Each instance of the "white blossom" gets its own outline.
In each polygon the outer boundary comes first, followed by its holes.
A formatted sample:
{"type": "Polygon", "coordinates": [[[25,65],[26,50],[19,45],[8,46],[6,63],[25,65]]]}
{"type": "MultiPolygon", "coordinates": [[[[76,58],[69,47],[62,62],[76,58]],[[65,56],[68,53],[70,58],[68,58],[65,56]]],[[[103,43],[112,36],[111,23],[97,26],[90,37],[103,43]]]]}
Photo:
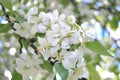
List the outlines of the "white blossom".
{"type": "Polygon", "coordinates": [[[92,27],[94,26],[92,26],[87,22],[83,22],[81,25],[83,32],[84,37],[83,35],[84,41],[88,41],[92,39],[95,39],[96,35],[95,29],[92,27]]]}
{"type": "Polygon", "coordinates": [[[61,44],[61,47],[67,49],[71,48],[70,47],[69,43],[69,39],[68,38],[64,38],[61,44]]]}
{"type": "Polygon", "coordinates": [[[33,15],[37,14],[38,12],[38,7],[35,7],[35,6],[31,8],[29,8],[31,9],[27,12],[33,15]]]}
{"type": "Polygon", "coordinates": [[[60,34],[55,31],[50,31],[49,29],[46,33],[46,37],[48,41],[51,46],[56,46],[59,42],[60,39],[59,38],[60,35],[58,35],[60,34]]]}
{"type": "Polygon", "coordinates": [[[20,35],[22,37],[27,38],[31,38],[35,36],[33,35],[37,32],[37,28],[36,25],[31,25],[27,22],[23,22],[23,23],[18,24],[20,23],[15,23],[14,26],[15,30],[16,28],[15,33],[20,35]]]}
{"type": "Polygon", "coordinates": [[[38,41],[40,46],[39,49],[40,52],[43,56],[45,60],[48,60],[49,57],[53,57],[57,55],[57,52],[59,49],[60,48],[59,45],[55,45],[55,46],[50,45],[50,44],[47,39],[38,37],[38,41]]]}
{"type": "Polygon", "coordinates": [[[40,23],[39,25],[38,23],[38,27],[36,28],[38,28],[38,32],[43,33],[45,33],[47,29],[48,28],[44,25],[40,23]]]}
{"type": "MultiPolygon", "coordinates": [[[[16,29],[15,33],[20,35],[20,36],[28,39],[31,38],[35,37],[35,34],[38,33],[42,33],[45,35],[43,36],[37,36],[37,40],[35,43],[36,46],[37,44],[37,50],[41,55],[46,62],[49,58],[50,57],[54,59],[52,60],[57,60],[61,62],[65,69],[66,68],[68,70],[69,74],[67,80],[77,80],[82,77],[88,78],[88,72],[86,68],[86,66],[83,55],[84,55],[85,52],[82,46],[84,45],[80,45],[80,44],[95,38],[95,35],[94,28],[90,26],[88,22],[84,22],[80,27],[75,21],[75,17],[72,15],[71,15],[67,17],[66,16],[65,14],[59,14],[57,10],[55,10],[52,12],[47,12],[49,13],[42,12],[38,13],[38,9],[35,7],[33,8],[31,8],[25,16],[24,14],[24,16],[27,21],[26,21],[22,23],[16,23],[14,24],[14,28],[16,29]],[[81,46],[75,47],[73,46],[79,45],[81,46]],[[38,15],[38,16],[35,15],[39,14],[38,15]],[[75,49],[72,49],[73,48],[75,49]]],[[[43,63],[42,62],[39,58],[39,56],[34,54],[31,56],[30,56],[26,54],[22,54],[19,56],[21,57],[16,59],[16,63],[17,67],[16,68],[17,72],[21,73],[23,77],[24,80],[26,80],[30,77],[32,77],[39,73],[41,69],[39,65],[43,63]],[[32,70],[32,74],[31,72],[32,70]]]]}
{"type": "Polygon", "coordinates": [[[70,43],[73,44],[80,44],[78,43],[82,42],[82,36],[79,31],[74,31],[76,32],[72,32],[70,39],[70,43]]]}
{"type": "Polygon", "coordinates": [[[22,76],[23,80],[29,80],[30,77],[34,78],[37,74],[41,73],[42,68],[41,70],[40,65],[40,64],[44,63],[40,60],[38,55],[34,54],[31,56],[30,56],[27,54],[21,54],[19,59],[18,57],[16,60],[16,71],[21,74],[22,74],[22,76]]]}
{"type": "Polygon", "coordinates": [[[62,61],[63,66],[67,69],[68,69],[69,73],[68,80],[79,80],[77,79],[83,77],[88,78],[89,74],[88,76],[88,72],[85,66],[84,58],[83,57],[83,53],[80,53],[80,50],[74,50],[76,51],[72,51],[65,54],[63,58],[64,58],[62,61]]]}

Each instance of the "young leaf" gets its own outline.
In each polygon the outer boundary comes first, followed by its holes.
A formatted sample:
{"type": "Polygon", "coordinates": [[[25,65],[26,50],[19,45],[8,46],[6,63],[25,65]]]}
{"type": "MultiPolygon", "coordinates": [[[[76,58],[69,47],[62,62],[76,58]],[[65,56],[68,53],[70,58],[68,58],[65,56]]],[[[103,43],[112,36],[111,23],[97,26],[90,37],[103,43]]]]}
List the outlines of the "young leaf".
{"type": "Polygon", "coordinates": [[[22,80],[22,75],[20,74],[15,70],[12,72],[12,80],[22,80]]]}
{"type": "Polygon", "coordinates": [[[115,15],[115,17],[114,15],[111,21],[109,21],[110,23],[110,27],[113,29],[111,30],[115,30],[119,27],[118,26],[119,17],[115,15]]]}
{"type": "Polygon", "coordinates": [[[0,24],[0,33],[5,33],[9,31],[11,29],[10,24],[0,24]]]}
{"type": "Polygon", "coordinates": [[[12,2],[11,4],[10,0],[0,0],[0,3],[2,3],[4,7],[11,11],[12,11],[12,2]]]}
{"type": "Polygon", "coordinates": [[[96,40],[92,42],[86,42],[85,45],[86,47],[95,52],[101,55],[111,56],[102,45],[103,44],[101,44],[96,40]]]}
{"type": "Polygon", "coordinates": [[[27,21],[24,17],[24,16],[19,13],[20,12],[14,11],[10,11],[12,12],[7,12],[7,14],[8,14],[15,18],[17,22],[18,21],[20,23],[27,21]]]}
{"type": "Polygon", "coordinates": [[[52,64],[51,66],[50,62],[46,61],[42,64],[41,65],[42,68],[47,70],[51,72],[52,72],[52,64]]]}
{"type": "Polygon", "coordinates": [[[43,33],[37,33],[36,32],[35,37],[43,37],[47,34],[43,33]]]}
{"type": "Polygon", "coordinates": [[[100,80],[100,76],[99,75],[95,69],[91,64],[87,64],[86,66],[89,72],[89,74],[90,80],[100,80]]]}
{"type": "Polygon", "coordinates": [[[90,55],[86,54],[85,53],[84,58],[87,63],[91,61],[92,60],[90,55]]]}
{"type": "Polygon", "coordinates": [[[69,0],[59,0],[62,5],[63,3],[64,8],[65,7],[69,4],[69,0]]]}
{"type": "Polygon", "coordinates": [[[29,44],[24,40],[21,40],[23,45],[24,46],[27,51],[28,49],[29,44]]]}
{"type": "Polygon", "coordinates": [[[55,69],[60,76],[61,78],[61,80],[67,80],[68,74],[68,70],[63,67],[61,63],[55,63],[54,66],[55,69]]]}

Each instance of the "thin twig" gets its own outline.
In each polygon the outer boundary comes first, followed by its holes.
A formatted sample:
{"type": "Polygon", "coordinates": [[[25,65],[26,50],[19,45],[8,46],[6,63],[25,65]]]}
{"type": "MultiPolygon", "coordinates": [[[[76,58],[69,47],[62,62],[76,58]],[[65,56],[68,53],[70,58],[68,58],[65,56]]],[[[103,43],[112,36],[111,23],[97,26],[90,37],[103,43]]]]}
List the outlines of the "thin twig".
{"type": "Polygon", "coordinates": [[[80,78],[82,79],[77,79],[80,80],[88,80],[85,78],[80,78]]]}
{"type": "Polygon", "coordinates": [[[19,40],[20,46],[20,54],[22,54],[22,50],[23,46],[22,42],[22,38],[20,36],[19,40]]]}
{"type": "Polygon", "coordinates": [[[34,43],[33,40],[29,39],[31,40],[26,39],[26,38],[18,36],[20,37],[20,38],[27,42],[27,44],[29,44],[34,50],[37,55],[40,54],[37,49],[37,47],[32,43],[34,43]]]}
{"type": "Polygon", "coordinates": [[[34,50],[37,55],[39,54],[36,46],[32,43],[30,43],[30,45],[34,50]]]}
{"type": "Polygon", "coordinates": [[[15,24],[11,22],[10,19],[9,15],[7,13],[6,15],[6,10],[3,4],[1,2],[0,4],[2,8],[2,12],[3,11],[7,21],[9,22],[7,23],[10,23],[12,29],[15,31],[16,29],[12,26],[15,24]]]}

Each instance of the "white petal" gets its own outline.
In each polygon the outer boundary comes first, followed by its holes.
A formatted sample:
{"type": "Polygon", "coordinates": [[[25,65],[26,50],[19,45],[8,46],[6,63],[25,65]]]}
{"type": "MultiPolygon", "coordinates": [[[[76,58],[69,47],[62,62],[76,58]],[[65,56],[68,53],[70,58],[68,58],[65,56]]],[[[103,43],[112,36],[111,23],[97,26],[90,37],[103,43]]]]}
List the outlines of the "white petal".
{"type": "Polygon", "coordinates": [[[71,64],[71,62],[67,59],[66,59],[62,60],[62,62],[63,66],[67,69],[69,69],[73,68],[73,64],[71,64]]]}
{"type": "Polygon", "coordinates": [[[20,29],[20,24],[16,23],[14,23],[14,28],[18,30],[20,29]]]}
{"type": "Polygon", "coordinates": [[[38,41],[41,47],[46,47],[48,45],[47,41],[43,38],[38,37],[38,41]]]}
{"type": "Polygon", "coordinates": [[[43,33],[47,32],[46,31],[46,26],[40,23],[38,26],[38,32],[43,33]]]}
{"type": "Polygon", "coordinates": [[[24,60],[30,60],[30,58],[28,54],[23,54],[23,53],[19,56],[24,60]]]}
{"type": "Polygon", "coordinates": [[[18,58],[16,60],[16,65],[21,66],[25,66],[24,61],[22,59],[18,58]]]}
{"type": "Polygon", "coordinates": [[[30,14],[34,14],[33,15],[38,13],[38,7],[32,7],[29,11],[30,14]]]}
{"type": "Polygon", "coordinates": [[[70,47],[69,43],[69,39],[67,38],[63,39],[63,40],[61,44],[61,47],[64,48],[69,48],[70,47]]]}

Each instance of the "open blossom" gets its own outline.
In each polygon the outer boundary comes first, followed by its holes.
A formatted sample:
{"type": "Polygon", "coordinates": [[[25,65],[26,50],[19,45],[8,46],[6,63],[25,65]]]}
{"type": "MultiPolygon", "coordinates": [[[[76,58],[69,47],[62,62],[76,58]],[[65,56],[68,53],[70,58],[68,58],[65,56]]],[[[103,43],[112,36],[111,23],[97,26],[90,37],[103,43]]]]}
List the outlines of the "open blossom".
{"type": "Polygon", "coordinates": [[[96,35],[95,29],[92,27],[94,26],[92,26],[87,22],[83,22],[81,25],[83,32],[83,37],[84,41],[88,41],[92,39],[95,39],[96,35]]]}
{"type": "Polygon", "coordinates": [[[83,57],[83,53],[81,53],[79,49],[77,50],[66,53],[63,57],[62,63],[65,68],[68,69],[69,73],[68,79],[66,80],[78,80],[78,78],[82,78],[83,77],[88,78],[89,77],[88,72],[85,66],[84,58],[83,57]]]}
{"type": "Polygon", "coordinates": [[[33,25],[33,26],[27,22],[22,22],[24,23],[15,23],[14,26],[15,30],[16,29],[15,33],[20,35],[21,37],[28,38],[33,38],[35,33],[36,33],[37,30],[36,25],[33,25]]]}
{"type": "Polygon", "coordinates": [[[13,27],[16,29],[14,32],[22,37],[29,39],[34,37],[36,32],[37,32],[38,26],[38,22],[40,21],[39,17],[33,15],[35,15],[39,12],[38,11],[37,7],[34,7],[32,8],[28,11],[29,12],[25,14],[24,12],[20,12],[19,10],[20,15],[21,13],[22,15],[26,20],[27,21],[16,23],[15,23],[13,27]]]}
{"type": "Polygon", "coordinates": [[[57,45],[51,46],[55,43],[51,44],[50,44],[46,38],[42,38],[38,37],[38,41],[40,46],[39,48],[39,52],[42,54],[45,60],[48,60],[49,57],[53,57],[56,56],[57,52],[60,48],[59,45],[57,45]]]}
{"type": "MultiPolygon", "coordinates": [[[[39,15],[41,23],[39,24],[38,29],[38,33],[45,33],[45,36],[43,37],[38,37],[39,46],[39,50],[41,54],[42,54],[46,61],[49,57],[54,57],[58,54],[58,50],[63,49],[61,48],[65,49],[69,49],[70,47],[70,45],[75,44],[76,44],[80,43],[81,39],[81,36],[79,30],[72,30],[71,25],[70,26],[67,22],[67,19],[64,14],[58,15],[58,11],[57,10],[53,10],[55,11],[48,13],[42,12],[41,11],[39,15]],[[53,19],[55,20],[52,20],[53,19]]],[[[72,16],[71,16],[72,18],[74,17],[72,16]]],[[[74,21],[73,21],[74,23],[76,22],[74,21]]]]}
{"type": "Polygon", "coordinates": [[[37,74],[40,74],[42,69],[40,68],[40,64],[44,63],[40,60],[38,55],[34,54],[31,56],[30,56],[27,54],[21,54],[19,59],[18,57],[16,60],[16,71],[21,74],[22,74],[22,78],[24,78],[21,80],[29,80],[30,77],[34,78],[37,74]]]}
{"type": "MultiPolygon", "coordinates": [[[[59,11],[55,10],[51,13],[40,12],[39,14],[39,17],[41,22],[41,26],[42,25],[46,27],[46,30],[51,28],[52,24],[54,24],[58,19],[58,12],[59,11]]],[[[38,26],[39,31],[41,29],[43,28],[40,26],[38,26]]]]}

